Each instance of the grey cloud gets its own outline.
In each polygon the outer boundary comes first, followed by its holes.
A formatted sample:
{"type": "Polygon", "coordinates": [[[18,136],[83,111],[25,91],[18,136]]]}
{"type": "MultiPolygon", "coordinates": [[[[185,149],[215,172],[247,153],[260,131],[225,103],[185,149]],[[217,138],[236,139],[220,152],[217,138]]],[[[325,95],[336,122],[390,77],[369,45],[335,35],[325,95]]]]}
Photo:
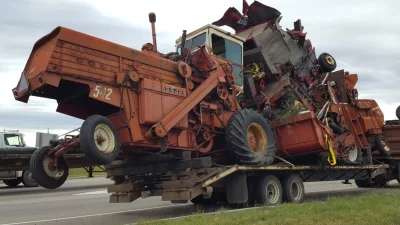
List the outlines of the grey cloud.
{"type": "Polygon", "coordinates": [[[8,129],[15,128],[21,129],[42,130],[46,130],[47,128],[55,130],[60,129],[72,130],[73,129],[81,126],[82,122],[81,120],[72,117],[57,113],[47,112],[42,112],[33,110],[29,110],[25,109],[24,110],[6,109],[2,109],[0,112],[1,123],[0,122],[1,127],[4,127],[8,129]]]}

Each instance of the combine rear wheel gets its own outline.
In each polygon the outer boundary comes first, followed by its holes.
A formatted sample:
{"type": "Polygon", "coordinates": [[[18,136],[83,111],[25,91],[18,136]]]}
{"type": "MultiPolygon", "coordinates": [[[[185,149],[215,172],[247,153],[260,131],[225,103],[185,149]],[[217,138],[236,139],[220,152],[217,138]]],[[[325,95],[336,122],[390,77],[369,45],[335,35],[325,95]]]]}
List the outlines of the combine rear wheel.
{"type": "Polygon", "coordinates": [[[93,163],[103,165],[108,164],[115,160],[118,154],[119,148],[120,147],[119,138],[115,127],[110,120],[103,116],[97,115],[92,115],[85,120],[81,127],[80,134],[80,143],[82,150],[87,158],[93,162],[93,163]]]}
{"type": "Polygon", "coordinates": [[[54,158],[48,155],[52,148],[48,146],[37,149],[33,154],[30,160],[30,170],[32,174],[33,179],[41,186],[48,189],[55,189],[63,185],[67,178],[69,174],[69,169],[66,161],[64,157],[60,157],[58,160],[58,164],[57,168],[53,166],[54,164],[54,158]]]}
{"type": "Polygon", "coordinates": [[[290,202],[299,203],[303,201],[305,194],[304,184],[302,179],[297,175],[289,175],[282,180],[283,196],[283,201],[290,202]]]}
{"type": "Polygon", "coordinates": [[[336,65],[336,61],[330,54],[326,53],[323,53],[319,56],[318,61],[324,73],[325,72],[331,72],[336,69],[337,63],[336,65]]]}
{"type": "Polygon", "coordinates": [[[275,158],[276,146],[273,132],[267,121],[263,118],[261,114],[249,109],[243,109],[238,111],[229,119],[226,130],[226,137],[227,149],[236,160],[237,163],[245,165],[267,165],[272,164],[275,158]]]}

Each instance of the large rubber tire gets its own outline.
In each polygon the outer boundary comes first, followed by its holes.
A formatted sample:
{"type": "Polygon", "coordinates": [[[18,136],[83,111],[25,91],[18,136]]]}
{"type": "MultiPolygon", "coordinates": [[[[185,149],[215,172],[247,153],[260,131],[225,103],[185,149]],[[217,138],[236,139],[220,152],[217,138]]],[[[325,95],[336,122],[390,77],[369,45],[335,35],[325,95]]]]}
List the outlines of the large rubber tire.
{"type": "Polygon", "coordinates": [[[373,187],[373,183],[368,179],[363,179],[365,180],[355,180],[356,185],[360,188],[369,188],[373,187]]]}
{"type": "Polygon", "coordinates": [[[385,137],[382,135],[377,135],[375,138],[375,145],[378,150],[380,154],[386,157],[391,157],[391,152],[389,146],[385,146],[388,144],[385,141],[385,137]],[[385,142],[385,144],[381,143],[384,142],[385,142]]]}
{"type": "Polygon", "coordinates": [[[290,175],[283,178],[282,181],[283,197],[283,201],[288,202],[297,203],[301,203],[304,199],[305,194],[305,190],[303,181],[300,176],[296,175],[290,175]]]}
{"type": "Polygon", "coordinates": [[[221,194],[219,193],[213,193],[213,195],[209,198],[203,198],[203,195],[200,195],[196,197],[191,200],[190,200],[193,204],[198,205],[205,205],[209,206],[216,205],[221,199],[221,194]]]}
{"type": "Polygon", "coordinates": [[[254,196],[256,197],[255,200],[256,204],[271,205],[276,205],[282,202],[283,195],[282,186],[280,181],[276,176],[270,175],[266,175],[268,176],[264,176],[260,177],[256,183],[256,185],[253,190],[254,190],[254,196]]]}
{"type": "Polygon", "coordinates": [[[25,187],[37,187],[39,184],[34,180],[32,176],[32,172],[28,170],[23,172],[21,180],[25,187]]]}
{"type": "Polygon", "coordinates": [[[262,116],[262,115],[250,109],[243,109],[238,111],[233,115],[232,115],[227,124],[226,133],[226,139],[227,149],[229,153],[232,157],[235,162],[236,163],[244,165],[268,165],[272,164],[275,159],[276,147],[276,143],[273,132],[270,126],[266,120],[262,116]],[[266,143],[262,145],[262,151],[258,152],[253,151],[248,141],[248,136],[249,134],[248,129],[252,126],[261,127],[263,131],[265,135],[266,143]]]}
{"type": "Polygon", "coordinates": [[[331,72],[335,70],[337,66],[336,60],[329,54],[327,53],[323,53],[318,57],[318,61],[320,65],[323,72],[331,72]]]}
{"type": "Polygon", "coordinates": [[[69,170],[68,165],[64,157],[60,157],[58,160],[58,167],[57,171],[50,171],[47,167],[45,168],[46,161],[53,160],[52,158],[48,156],[49,151],[52,150],[52,147],[46,146],[36,150],[33,154],[30,160],[30,170],[32,173],[32,178],[36,180],[39,185],[47,189],[56,189],[64,184],[69,174],[69,170]],[[54,173],[50,175],[49,173],[54,173]]]}
{"type": "Polygon", "coordinates": [[[16,187],[22,182],[18,179],[11,179],[9,180],[3,180],[3,183],[10,187],[16,187]]]}
{"type": "Polygon", "coordinates": [[[118,154],[120,146],[119,136],[118,135],[115,127],[109,119],[103,116],[97,115],[92,115],[85,120],[81,127],[80,132],[80,145],[82,150],[87,158],[92,162],[96,164],[105,165],[110,163],[115,160],[118,154]]]}
{"type": "Polygon", "coordinates": [[[400,106],[398,106],[396,110],[396,115],[399,120],[400,120],[400,106]]]}

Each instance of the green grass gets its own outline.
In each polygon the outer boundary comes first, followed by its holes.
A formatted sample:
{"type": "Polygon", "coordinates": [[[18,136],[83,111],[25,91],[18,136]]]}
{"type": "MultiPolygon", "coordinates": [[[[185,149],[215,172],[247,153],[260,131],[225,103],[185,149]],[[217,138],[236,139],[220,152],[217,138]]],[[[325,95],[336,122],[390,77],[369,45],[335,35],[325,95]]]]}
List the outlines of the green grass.
{"type": "MultiPolygon", "coordinates": [[[[84,177],[88,177],[88,174],[84,168],[71,168],[69,171],[69,176],[67,177],[71,178],[84,177]]],[[[93,176],[97,177],[98,176],[103,177],[107,174],[104,172],[95,172],[94,171],[93,176]]],[[[95,171],[99,171],[99,168],[95,168],[95,171]]]]}
{"type": "Polygon", "coordinates": [[[376,191],[375,193],[358,196],[332,197],[323,202],[312,202],[300,204],[282,204],[276,207],[267,207],[265,206],[258,208],[229,213],[221,211],[215,214],[201,214],[175,220],[141,222],[140,224],[171,225],[173,224],[186,225],[248,225],[252,224],[261,225],[320,225],[342,225],[346,224],[355,225],[400,225],[400,191],[395,190],[389,191],[376,191]]]}

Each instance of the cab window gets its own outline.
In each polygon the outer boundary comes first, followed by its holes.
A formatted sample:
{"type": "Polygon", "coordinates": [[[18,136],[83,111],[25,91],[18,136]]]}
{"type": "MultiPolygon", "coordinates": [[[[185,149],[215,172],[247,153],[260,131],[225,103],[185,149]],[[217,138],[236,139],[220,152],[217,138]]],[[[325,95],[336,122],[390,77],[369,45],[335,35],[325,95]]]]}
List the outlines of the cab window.
{"type": "Polygon", "coordinates": [[[4,134],[4,141],[7,146],[11,146],[22,147],[23,145],[22,140],[20,136],[21,135],[13,134],[4,134]]]}
{"type": "MultiPolygon", "coordinates": [[[[197,48],[197,47],[205,44],[206,42],[206,34],[204,31],[203,33],[195,37],[185,41],[185,49],[190,49],[192,51],[197,48]]],[[[179,44],[177,48],[177,52],[180,53],[181,51],[181,44],[179,44]]]]}
{"type": "Polygon", "coordinates": [[[211,35],[212,43],[213,54],[224,58],[234,63],[233,66],[233,70],[237,78],[235,83],[240,86],[242,86],[242,67],[241,69],[242,61],[242,49],[241,45],[226,39],[214,34],[211,35]]]}

